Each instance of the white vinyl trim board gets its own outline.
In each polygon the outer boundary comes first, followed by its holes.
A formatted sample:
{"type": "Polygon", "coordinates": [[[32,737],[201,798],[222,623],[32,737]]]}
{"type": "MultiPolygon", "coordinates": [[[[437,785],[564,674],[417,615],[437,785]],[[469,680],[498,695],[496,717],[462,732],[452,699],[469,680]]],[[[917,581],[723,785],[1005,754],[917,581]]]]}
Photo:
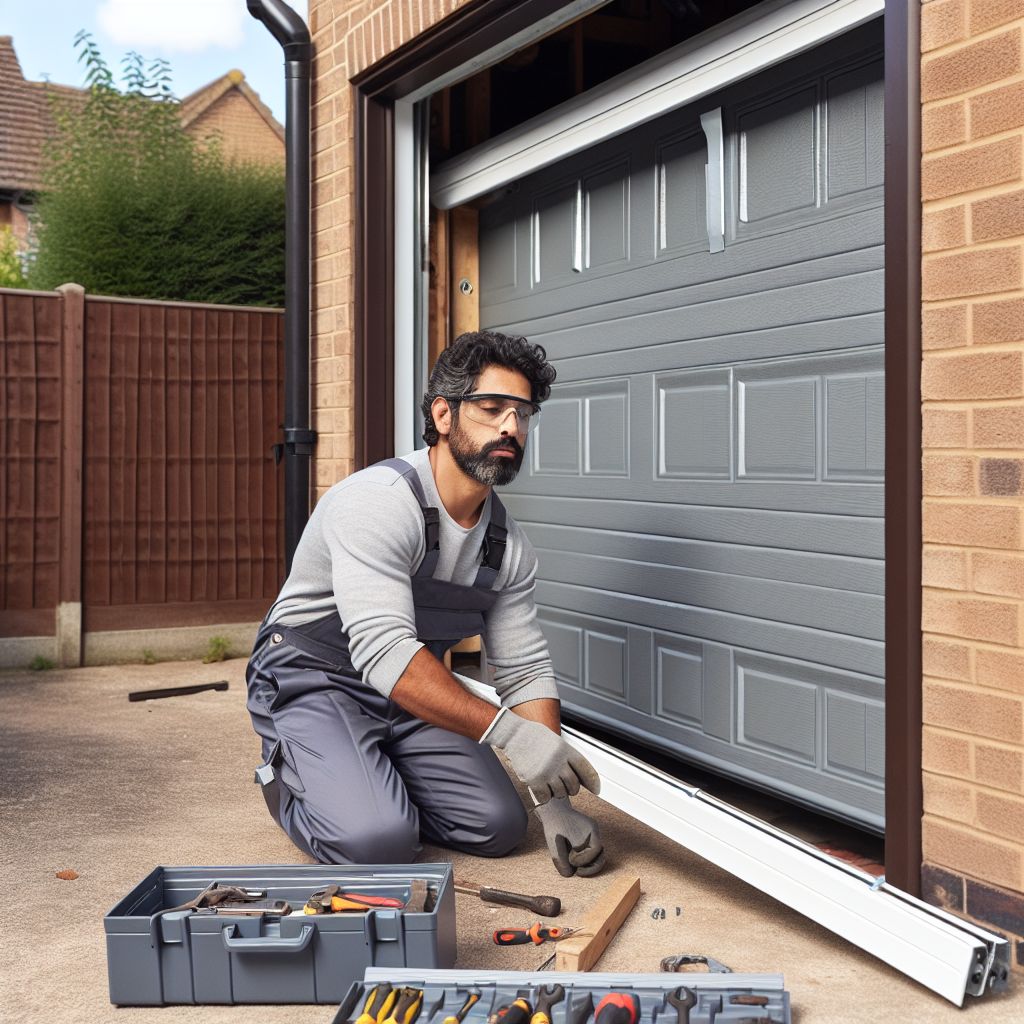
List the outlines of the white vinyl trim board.
{"type": "Polygon", "coordinates": [[[443,210],[457,206],[753,74],[852,29],[884,12],[884,0],[788,0],[780,3],[760,5],[681,44],[440,166],[431,177],[431,202],[443,210]]]}
{"type": "MultiPolygon", "coordinates": [[[[807,917],[960,1006],[966,995],[978,996],[1007,987],[1010,944],[1003,938],[921,901],[856,868],[613,747],[577,729],[563,725],[563,736],[587,757],[601,777],[601,799],[807,917]]],[[[467,689],[494,703],[494,689],[460,675],[458,679],[467,689]]]]}

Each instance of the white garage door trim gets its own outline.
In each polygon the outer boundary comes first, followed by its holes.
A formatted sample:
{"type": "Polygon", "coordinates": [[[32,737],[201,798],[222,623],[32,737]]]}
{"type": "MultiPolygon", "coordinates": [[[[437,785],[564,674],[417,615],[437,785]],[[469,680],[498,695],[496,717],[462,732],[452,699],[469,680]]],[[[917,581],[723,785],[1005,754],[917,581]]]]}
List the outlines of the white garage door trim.
{"type": "Polygon", "coordinates": [[[444,210],[459,205],[524,176],[809,49],[882,14],[885,0],[787,0],[787,2],[758,6],[668,50],[646,62],[441,166],[431,176],[431,203],[444,210]]]}
{"type": "MultiPolygon", "coordinates": [[[[826,928],[961,1007],[967,994],[976,997],[1007,988],[1009,967],[1009,943],[1004,938],[929,905],[816,848],[574,728],[563,725],[563,736],[589,759],[601,777],[601,799],[826,928]]],[[[493,689],[461,675],[459,682],[485,700],[496,701],[493,689]]]]}

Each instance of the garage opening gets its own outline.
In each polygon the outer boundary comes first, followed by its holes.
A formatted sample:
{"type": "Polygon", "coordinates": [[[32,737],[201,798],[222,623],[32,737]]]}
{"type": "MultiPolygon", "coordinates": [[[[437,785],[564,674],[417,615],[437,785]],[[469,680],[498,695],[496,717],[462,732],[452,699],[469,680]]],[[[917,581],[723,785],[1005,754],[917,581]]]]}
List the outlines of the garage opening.
{"type": "MultiPolygon", "coordinates": [[[[884,862],[885,582],[883,47],[881,18],[445,210],[430,206],[429,363],[446,338],[481,325],[521,333],[546,346],[560,377],[533,442],[529,469],[504,497],[539,552],[538,607],[571,718],[708,791],[879,875],[884,862]]],[[[436,173],[495,138],[512,139],[590,89],[615,90],[616,76],[749,10],[780,5],[665,3],[660,0],[617,0],[430,98],[430,166],[436,173]]]]}

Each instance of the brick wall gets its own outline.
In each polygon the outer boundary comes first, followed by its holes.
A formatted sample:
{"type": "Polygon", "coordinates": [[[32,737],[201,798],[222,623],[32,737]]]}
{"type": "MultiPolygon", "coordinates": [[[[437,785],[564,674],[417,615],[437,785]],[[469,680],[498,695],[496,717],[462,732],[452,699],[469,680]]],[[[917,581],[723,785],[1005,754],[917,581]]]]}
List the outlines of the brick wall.
{"type": "Polygon", "coordinates": [[[319,436],[315,466],[316,496],[354,469],[353,359],[354,299],[353,258],[354,129],[351,78],[462,6],[467,0],[310,0],[309,20],[316,53],[313,78],[313,213],[314,251],[313,394],[314,426],[319,436]]]}
{"type": "MultiPolygon", "coordinates": [[[[1024,136],[1024,0],[926,0],[921,9],[922,181],[923,466],[924,790],[924,891],[927,899],[972,916],[1013,937],[1024,936],[1024,713],[1024,454],[1024,190],[1022,183],[1024,136]]],[[[1018,943],[1016,960],[1024,966],[1024,943],[1018,943]]]]}
{"type": "Polygon", "coordinates": [[[285,158],[285,146],[283,141],[252,105],[247,98],[233,88],[222,96],[189,125],[188,132],[195,138],[205,138],[212,135],[219,135],[224,153],[233,159],[283,165],[285,158]]]}

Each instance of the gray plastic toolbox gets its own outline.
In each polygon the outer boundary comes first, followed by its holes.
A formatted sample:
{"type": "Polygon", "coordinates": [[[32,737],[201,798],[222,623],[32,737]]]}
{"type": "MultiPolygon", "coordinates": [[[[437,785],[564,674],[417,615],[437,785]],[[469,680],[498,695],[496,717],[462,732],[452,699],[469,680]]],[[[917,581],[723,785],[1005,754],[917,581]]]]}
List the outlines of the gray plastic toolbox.
{"type": "Polygon", "coordinates": [[[121,1005],[320,1003],[338,1004],[369,966],[431,969],[452,967],[456,958],[455,908],[451,866],[443,863],[377,866],[346,865],[157,867],[105,916],[110,1002],[121,1005]],[[377,909],[355,914],[304,915],[302,907],[314,891],[335,883],[350,891],[408,899],[413,879],[427,881],[429,910],[422,912],[377,909]],[[192,900],[213,881],[266,891],[268,899],[286,899],[294,910],[290,915],[266,917],[184,911],[160,912],[192,900]]]}
{"type": "Polygon", "coordinates": [[[586,973],[543,971],[519,972],[464,969],[420,971],[372,967],[366,970],[362,984],[356,983],[345,996],[334,1018],[334,1024],[345,1024],[359,1016],[366,995],[374,985],[385,983],[424,989],[423,1005],[415,1024],[442,1024],[444,1017],[455,1014],[466,1000],[470,987],[479,990],[482,998],[466,1014],[463,1024],[485,1024],[489,1015],[521,995],[535,1005],[536,990],[545,985],[563,985],[566,998],[551,1009],[551,1024],[588,1024],[580,1011],[590,996],[594,1007],[610,992],[633,992],[638,998],[641,1024],[791,1024],[790,1000],[782,975],[758,973],[586,973]],[[683,986],[692,991],[695,1001],[686,1019],[665,997],[683,986]]]}

